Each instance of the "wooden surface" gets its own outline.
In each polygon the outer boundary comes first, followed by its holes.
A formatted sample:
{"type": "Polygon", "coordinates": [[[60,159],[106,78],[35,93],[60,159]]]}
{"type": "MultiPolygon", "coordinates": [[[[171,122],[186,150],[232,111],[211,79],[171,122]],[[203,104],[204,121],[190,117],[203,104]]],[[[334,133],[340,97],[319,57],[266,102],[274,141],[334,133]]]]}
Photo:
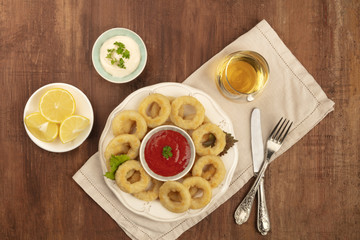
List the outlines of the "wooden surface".
{"type": "Polygon", "coordinates": [[[0,239],[129,239],[122,230],[71,178],[74,174],[97,149],[98,141],[108,115],[125,97],[138,88],[165,81],[181,82],[210,58],[239,36],[249,30],[262,19],[266,19],[293,53],[314,77],[328,96],[336,103],[334,110],[299,142],[272,164],[266,175],[266,192],[272,227],[272,231],[264,238],[256,230],[254,208],[248,222],[240,227],[234,224],[233,211],[247,192],[253,180],[244,186],[237,194],[198,224],[184,233],[179,239],[360,239],[360,157],[359,153],[360,55],[360,4],[359,0],[325,1],[285,1],[174,1],[94,1],[43,1],[5,0],[0,2],[0,56],[1,106],[0,131],[1,135],[0,166],[0,239]],[[42,86],[54,82],[63,82],[73,84],[82,90],[89,98],[95,111],[95,123],[90,137],[77,149],[67,153],[57,154],[44,151],[35,145],[28,137],[25,131],[22,118],[24,106],[32,93],[42,86]],[[144,39],[148,52],[148,62],[145,70],[136,81],[118,86],[101,79],[92,66],[91,51],[94,42],[101,33],[113,27],[126,27],[136,32],[144,39]]]}

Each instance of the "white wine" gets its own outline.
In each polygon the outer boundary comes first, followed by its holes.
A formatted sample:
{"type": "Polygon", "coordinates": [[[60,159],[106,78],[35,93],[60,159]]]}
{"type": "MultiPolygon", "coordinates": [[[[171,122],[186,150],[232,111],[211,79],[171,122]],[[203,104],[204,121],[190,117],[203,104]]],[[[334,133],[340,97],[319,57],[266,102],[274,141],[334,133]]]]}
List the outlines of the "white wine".
{"type": "Polygon", "coordinates": [[[264,88],[267,82],[269,73],[269,68],[267,63],[264,58],[260,55],[254,52],[246,51],[241,52],[236,52],[226,57],[218,67],[217,71],[216,80],[217,85],[220,89],[222,93],[228,97],[235,99],[239,98],[243,95],[254,95],[264,88]]]}

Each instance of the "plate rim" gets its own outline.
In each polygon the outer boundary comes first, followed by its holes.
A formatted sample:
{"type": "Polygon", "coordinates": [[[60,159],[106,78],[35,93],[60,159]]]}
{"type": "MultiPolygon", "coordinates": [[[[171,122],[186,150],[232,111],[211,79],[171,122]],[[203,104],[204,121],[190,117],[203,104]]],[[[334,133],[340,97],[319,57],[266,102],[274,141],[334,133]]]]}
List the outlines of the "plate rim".
{"type": "MultiPolygon", "coordinates": [[[[229,126],[231,130],[231,134],[235,135],[233,124],[228,116],[211,96],[199,89],[181,83],[173,82],[163,82],[141,88],[133,92],[129,95],[117,106],[113,110],[109,115],[99,140],[98,150],[99,150],[100,157],[99,159],[103,173],[107,170],[104,160],[102,143],[103,143],[107,133],[111,127],[111,122],[116,113],[125,107],[132,98],[138,94],[146,91],[153,92],[157,89],[163,87],[181,87],[192,93],[199,93],[206,97],[215,108],[222,114],[222,118],[224,118],[229,126]]],[[[213,204],[209,204],[195,213],[189,213],[188,211],[178,214],[180,215],[171,219],[158,218],[151,215],[144,211],[140,211],[134,208],[127,203],[125,203],[121,200],[116,191],[109,185],[114,183],[114,180],[107,179],[105,176],[103,178],[106,184],[114,194],[120,203],[126,207],[129,210],[137,215],[146,217],[146,218],[161,222],[172,222],[189,218],[197,216],[207,211],[210,207],[214,205],[219,198],[223,196],[229,187],[238,163],[238,148],[236,144],[232,148],[234,152],[234,159],[233,164],[229,170],[227,178],[223,180],[225,180],[226,184],[212,199],[213,204]]]]}

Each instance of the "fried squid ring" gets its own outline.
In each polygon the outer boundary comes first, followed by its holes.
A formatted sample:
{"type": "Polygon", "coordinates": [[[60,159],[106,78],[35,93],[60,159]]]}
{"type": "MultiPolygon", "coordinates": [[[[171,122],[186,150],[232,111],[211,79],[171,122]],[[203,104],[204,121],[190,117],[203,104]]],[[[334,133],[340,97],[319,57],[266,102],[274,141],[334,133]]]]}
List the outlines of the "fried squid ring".
{"type": "Polygon", "coordinates": [[[140,103],[138,111],[143,116],[146,121],[147,125],[151,128],[153,128],[163,124],[169,117],[171,111],[171,107],[169,99],[163,95],[156,93],[150,95],[143,99],[144,100],[140,103]],[[158,107],[152,106],[152,105],[157,103],[158,107]],[[160,109],[157,108],[159,107],[160,109]]]}
{"type": "MultiPolygon", "coordinates": [[[[179,202],[181,201],[181,197],[179,193],[177,192],[171,192],[167,195],[169,195],[169,197],[172,201],[179,202]]],[[[198,188],[194,187],[190,187],[189,191],[191,196],[192,197],[196,195],[194,194],[197,194],[199,190],[198,188]]],[[[188,178],[192,176],[191,173],[192,172],[188,172],[182,179],[184,179],[188,178]]]]}
{"type": "Polygon", "coordinates": [[[191,96],[183,96],[176,98],[171,104],[171,111],[170,118],[173,123],[179,127],[180,127],[187,130],[190,129],[195,129],[200,126],[203,122],[205,117],[205,109],[201,103],[195,98],[191,96]],[[187,104],[195,108],[196,114],[193,115],[193,118],[189,119],[187,118],[189,117],[184,116],[184,108],[187,104]]]}
{"type": "Polygon", "coordinates": [[[120,165],[115,174],[115,181],[119,188],[123,191],[129,193],[137,193],[145,190],[147,187],[150,181],[150,177],[145,171],[142,167],[139,161],[133,160],[129,160],[120,165]],[[129,174],[132,171],[138,172],[140,173],[140,177],[139,181],[134,181],[136,182],[131,183],[128,178],[129,174]]]}
{"type": "Polygon", "coordinates": [[[135,193],[132,195],[139,199],[147,202],[152,201],[157,199],[159,195],[159,189],[162,184],[162,182],[152,178],[150,182],[150,187],[141,192],[135,193]]]}
{"type": "Polygon", "coordinates": [[[112,124],[112,129],[114,136],[117,136],[123,134],[132,134],[136,136],[137,138],[142,139],[146,133],[147,131],[147,125],[145,120],[142,116],[141,114],[136,111],[132,110],[126,110],[121,112],[113,119],[112,124]]]}
{"type": "Polygon", "coordinates": [[[209,165],[211,165],[216,169],[215,173],[211,176],[209,178],[208,183],[209,181],[211,187],[214,188],[218,186],[223,180],[225,176],[226,172],[225,166],[224,165],[220,157],[213,155],[208,155],[200,158],[196,161],[192,169],[192,175],[201,177],[205,168],[209,165]]]}
{"type": "Polygon", "coordinates": [[[215,174],[216,170],[216,168],[212,165],[210,165],[206,168],[208,169],[203,169],[203,171],[201,175],[201,177],[205,179],[206,180],[210,180],[211,177],[215,174]]]}
{"type": "Polygon", "coordinates": [[[132,170],[128,172],[126,177],[127,179],[130,183],[134,183],[140,180],[141,176],[139,171],[132,170]]]}
{"type": "Polygon", "coordinates": [[[126,154],[130,159],[134,159],[138,156],[140,144],[140,140],[135,136],[130,134],[122,134],[112,139],[107,146],[105,151],[104,156],[106,160],[106,165],[109,171],[110,171],[110,161],[111,155],[115,155],[126,154]]]}
{"type": "Polygon", "coordinates": [[[159,195],[160,203],[167,209],[172,212],[179,213],[184,212],[189,209],[191,202],[191,197],[189,192],[187,188],[182,184],[178,182],[174,181],[167,181],[160,187],[159,191],[159,195]],[[175,192],[179,193],[180,197],[181,198],[179,202],[171,200],[169,196],[170,192],[175,192]]]}
{"type": "Polygon", "coordinates": [[[224,149],[226,144],[226,135],[221,128],[216,125],[212,123],[206,123],[201,126],[195,130],[193,131],[192,136],[197,154],[201,156],[208,155],[217,155],[221,153],[224,149]],[[215,141],[214,146],[210,146],[206,147],[203,144],[203,142],[204,136],[210,134],[208,133],[212,133],[215,137],[215,141]]]}
{"type": "MultiPolygon", "coordinates": [[[[170,192],[168,195],[171,200],[176,202],[180,202],[181,201],[181,197],[179,193],[177,192],[170,192]]],[[[192,197],[193,197],[198,193],[199,189],[195,187],[190,187],[189,191],[191,196],[192,197]]]]}
{"type": "Polygon", "coordinates": [[[194,196],[191,199],[191,203],[190,208],[193,209],[199,209],[204,207],[210,202],[212,195],[212,190],[210,185],[208,181],[201,177],[196,176],[194,177],[190,177],[185,179],[182,184],[189,190],[194,187],[198,189],[198,190],[202,190],[202,196],[198,197],[194,196]]]}
{"type": "Polygon", "coordinates": [[[152,118],[156,118],[159,114],[161,109],[159,105],[157,104],[151,104],[149,111],[149,116],[152,118]]]}

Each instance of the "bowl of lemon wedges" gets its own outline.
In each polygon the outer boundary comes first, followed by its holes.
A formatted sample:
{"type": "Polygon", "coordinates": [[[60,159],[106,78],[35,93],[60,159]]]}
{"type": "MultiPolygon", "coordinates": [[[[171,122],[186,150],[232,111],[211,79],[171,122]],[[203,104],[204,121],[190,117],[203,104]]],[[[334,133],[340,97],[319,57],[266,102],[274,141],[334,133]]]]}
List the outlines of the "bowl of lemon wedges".
{"type": "Polygon", "coordinates": [[[33,142],[41,148],[51,152],[66,152],[74,149],[81,145],[90,134],[93,124],[94,116],[92,107],[90,101],[82,91],[71,85],[63,83],[52,83],[42,87],[32,94],[27,103],[24,110],[24,124],[27,134],[33,142]]]}

